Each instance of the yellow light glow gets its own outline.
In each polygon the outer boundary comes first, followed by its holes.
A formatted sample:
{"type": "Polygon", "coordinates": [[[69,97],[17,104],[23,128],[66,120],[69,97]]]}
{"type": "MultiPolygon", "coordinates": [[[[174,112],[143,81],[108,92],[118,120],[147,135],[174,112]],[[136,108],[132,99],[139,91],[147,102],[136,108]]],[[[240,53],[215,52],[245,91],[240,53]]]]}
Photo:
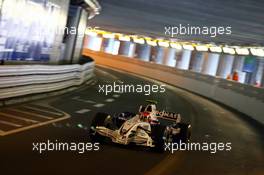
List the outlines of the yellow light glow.
{"type": "Polygon", "coordinates": [[[210,47],[210,51],[213,52],[221,53],[222,52],[222,48],[217,46],[212,46],[214,47],[210,47]]]}
{"type": "Polygon", "coordinates": [[[171,42],[170,45],[171,47],[177,49],[177,50],[181,50],[182,48],[181,44],[173,42],[171,42]]]}
{"type": "Polygon", "coordinates": [[[103,38],[109,38],[107,39],[115,38],[115,35],[112,33],[103,33],[102,37],[103,35],[103,38]]]}
{"type": "Polygon", "coordinates": [[[264,49],[258,48],[251,48],[250,51],[252,55],[260,57],[264,57],[264,49]]]}
{"type": "Polygon", "coordinates": [[[98,34],[94,31],[90,30],[86,30],[85,33],[86,35],[93,36],[97,36],[98,34]]]}
{"type": "Polygon", "coordinates": [[[164,47],[169,47],[170,45],[168,41],[160,41],[158,42],[159,46],[164,47]]]}
{"type": "Polygon", "coordinates": [[[246,48],[236,48],[236,53],[240,55],[249,55],[249,50],[246,48]]]}
{"type": "Polygon", "coordinates": [[[197,45],[196,48],[197,51],[208,51],[208,47],[205,45],[197,45]]]}
{"type": "Polygon", "coordinates": [[[185,45],[187,44],[183,45],[183,47],[184,49],[193,51],[194,49],[195,48],[191,45],[185,45]]]}
{"type": "Polygon", "coordinates": [[[145,40],[142,38],[133,37],[133,41],[136,43],[141,44],[145,44],[145,40]]]}
{"type": "MultiPolygon", "coordinates": [[[[250,48],[249,47],[235,46],[226,46],[210,44],[206,44],[191,42],[179,41],[181,42],[175,41],[171,41],[165,40],[162,38],[153,38],[145,36],[132,35],[128,35],[120,33],[114,33],[106,31],[100,30],[92,30],[84,32],[88,35],[94,36],[101,35],[105,38],[117,38],[121,41],[131,41],[131,39],[134,43],[143,44],[147,44],[151,46],[155,46],[168,47],[174,48],[179,50],[184,49],[193,51],[195,48],[198,52],[199,51],[207,52],[208,51],[220,53],[222,52],[226,54],[230,54],[232,55],[236,54],[241,55],[249,55],[250,53],[255,56],[264,57],[264,48],[255,46],[250,48]]],[[[9,4],[11,9],[13,4],[9,4]]]]}
{"type": "Polygon", "coordinates": [[[227,54],[231,54],[234,55],[236,53],[234,49],[233,48],[225,47],[223,48],[223,52],[227,54]]]}
{"type": "Polygon", "coordinates": [[[120,41],[130,41],[130,37],[128,36],[120,35],[119,38],[120,41]]]}
{"type": "Polygon", "coordinates": [[[96,33],[101,35],[109,33],[110,32],[108,32],[101,30],[94,30],[96,33]]]}
{"type": "Polygon", "coordinates": [[[157,42],[155,41],[150,40],[146,40],[147,44],[155,47],[156,45],[157,47],[157,42]]]}

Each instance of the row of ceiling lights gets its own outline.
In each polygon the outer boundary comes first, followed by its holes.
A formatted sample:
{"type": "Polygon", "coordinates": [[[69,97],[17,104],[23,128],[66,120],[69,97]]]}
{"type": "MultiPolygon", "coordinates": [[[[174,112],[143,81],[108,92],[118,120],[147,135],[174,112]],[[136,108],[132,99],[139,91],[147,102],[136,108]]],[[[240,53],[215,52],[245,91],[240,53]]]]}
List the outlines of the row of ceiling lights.
{"type": "Polygon", "coordinates": [[[153,46],[169,47],[174,48],[179,50],[183,49],[190,50],[195,50],[204,52],[209,51],[219,53],[233,54],[244,55],[248,55],[252,54],[253,56],[264,57],[264,48],[262,47],[251,47],[229,46],[220,46],[209,44],[203,44],[188,42],[179,42],[171,41],[160,39],[155,39],[148,37],[142,37],[135,35],[126,35],[118,33],[113,33],[100,30],[87,30],[86,33],[87,35],[94,36],[100,35],[104,38],[116,38],[120,40],[121,41],[133,41],[134,43],[143,44],[147,44],[153,46]]]}

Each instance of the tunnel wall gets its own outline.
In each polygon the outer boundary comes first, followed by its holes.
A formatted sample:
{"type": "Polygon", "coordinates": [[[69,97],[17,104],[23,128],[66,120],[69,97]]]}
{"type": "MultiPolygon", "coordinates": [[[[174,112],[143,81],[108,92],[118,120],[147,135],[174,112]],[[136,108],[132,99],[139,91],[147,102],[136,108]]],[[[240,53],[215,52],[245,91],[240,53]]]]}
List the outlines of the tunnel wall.
{"type": "MultiPolygon", "coordinates": [[[[59,62],[65,58],[63,58],[64,54],[64,46],[63,39],[64,33],[62,32],[57,32],[55,36],[54,45],[52,50],[50,54],[50,58],[49,62],[51,63],[55,63],[55,64],[59,62]]],[[[60,11],[60,19],[58,24],[58,31],[63,31],[66,25],[70,0],[49,0],[49,1],[54,3],[58,5],[59,6],[61,10],[60,11]]]]}
{"type": "Polygon", "coordinates": [[[78,63],[79,61],[79,59],[82,53],[82,49],[84,40],[84,35],[87,25],[88,19],[87,21],[88,15],[88,13],[84,10],[81,11],[80,20],[78,26],[78,32],[75,45],[72,61],[74,63],[78,63]]]}
{"type": "Polygon", "coordinates": [[[3,0],[0,8],[0,60],[4,60],[5,63],[14,62],[26,61],[31,62],[35,61],[43,63],[57,64],[63,57],[63,53],[64,45],[63,40],[65,28],[66,25],[70,0],[36,0],[32,1],[26,0],[3,0]]]}
{"type": "Polygon", "coordinates": [[[221,103],[235,109],[251,117],[260,123],[264,124],[264,88],[257,88],[244,84],[219,78],[216,78],[212,76],[179,69],[153,63],[141,61],[138,59],[132,58],[128,58],[123,56],[119,56],[108,54],[101,52],[96,52],[86,49],[85,49],[83,53],[84,55],[92,57],[95,61],[96,64],[111,67],[144,76],[164,82],[190,91],[208,98],[221,103]]]}

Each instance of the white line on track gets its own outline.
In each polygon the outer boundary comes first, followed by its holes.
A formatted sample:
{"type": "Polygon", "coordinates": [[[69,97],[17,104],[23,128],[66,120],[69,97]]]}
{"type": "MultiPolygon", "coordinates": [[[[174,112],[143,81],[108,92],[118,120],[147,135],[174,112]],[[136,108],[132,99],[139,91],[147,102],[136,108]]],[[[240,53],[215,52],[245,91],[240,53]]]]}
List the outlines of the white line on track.
{"type": "Polygon", "coordinates": [[[116,98],[120,97],[120,95],[118,94],[114,94],[113,97],[116,98]]]}
{"type": "Polygon", "coordinates": [[[22,106],[25,108],[39,111],[51,114],[61,116],[59,115],[63,115],[61,113],[55,112],[48,110],[46,110],[34,107],[30,106],[22,106]]]}
{"type": "Polygon", "coordinates": [[[11,126],[18,127],[22,127],[22,125],[17,124],[5,121],[0,120],[0,123],[11,126]]]}
{"type": "Polygon", "coordinates": [[[7,113],[1,112],[0,111],[0,115],[2,115],[6,117],[15,119],[24,121],[34,123],[38,123],[38,121],[25,118],[12,115],[7,113]]]}
{"type": "Polygon", "coordinates": [[[77,111],[76,112],[76,113],[81,114],[82,114],[92,111],[89,109],[82,109],[77,111]]]}
{"type": "Polygon", "coordinates": [[[99,103],[92,106],[99,108],[104,106],[106,104],[101,104],[99,103]]]}
{"type": "Polygon", "coordinates": [[[69,115],[65,113],[65,115],[66,116],[62,117],[56,119],[50,120],[43,122],[27,126],[11,130],[2,132],[0,130],[0,136],[3,136],[11,134],[20,132],[26,130],[39,127],[45,125],[56,122],[67,119],[67,118],[71,118],[70,117],[69,115]]]}
{"type": "Polygon", "coordinates": [[[71,99],[75,100],[81,98],[78,96],[76,96],[71,99]]]}
{"type": "Polygon", "coordinates": [[[82,99],[78,96],[74,97],[71,99],[81,102],[94,104],[97,103],[95,101],[82,99]]]}
{"type": "Polygon", "coordinates": [[[84,102],[94,104],[97,102],[90,100],[84,100],[84,102]]]}
{"type": "Polygon", "coordinates": [[[106,98],[105,102],[112,102],[116,100],[112,98],[111,98],[107,99],[106,98]]]}
{"type": "Polygon", "coordinates": [[[34,113],[21,110],[17,109],[11,109],[14,111],[26,114],[30,115],[35,117],[42,118],[50,120],[54,118],[51,117],[48,117],[43,115],[34,113]]]}

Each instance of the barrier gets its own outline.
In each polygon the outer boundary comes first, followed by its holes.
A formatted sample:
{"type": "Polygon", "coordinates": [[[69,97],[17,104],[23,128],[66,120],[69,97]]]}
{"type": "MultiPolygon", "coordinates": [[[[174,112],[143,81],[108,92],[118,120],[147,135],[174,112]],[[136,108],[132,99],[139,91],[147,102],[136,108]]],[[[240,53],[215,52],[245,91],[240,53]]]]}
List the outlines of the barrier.
{"type": "Polygon", "coordinates": [[[20,65],[0,66],[0,100],[4,100],[10,98],[33,94],[48,92],[60,90],[74,86],[80,85],[89,79],[93,76],[94,62],[90,62],[81,65],[77,64],[73,65],[20,65]]]}
{"type": "Polygon", "coordinates": [[[119,56],[108,54],[101,52],[96,52],[86,49],[85,49],[83,53],[84,55],[92,57],[95,61],[96,64],[107,66],[130,72],[164,82],[190,91],[226,105],[251,117],[260,123],[264,124],[264,88],[258,88],[248,85],[219,78],[185,70],[180,70],[175,68],[149,62],[145,62],[135,58],[130,58],[122,56],[119,56]]]}

